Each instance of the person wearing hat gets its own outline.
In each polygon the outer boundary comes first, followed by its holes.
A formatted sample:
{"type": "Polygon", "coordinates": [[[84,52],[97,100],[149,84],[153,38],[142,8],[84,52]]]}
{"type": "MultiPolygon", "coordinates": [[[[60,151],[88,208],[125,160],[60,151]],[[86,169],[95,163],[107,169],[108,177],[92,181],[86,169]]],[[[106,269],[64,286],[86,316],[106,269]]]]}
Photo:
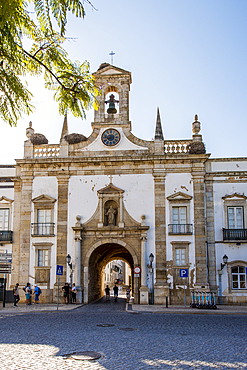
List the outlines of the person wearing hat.
{"type": "Polygon", "coordinates": [[[16,284],[13,290],[14,298],[14,307],[17,307],[17,303],[18,303],[20,299],[19,294],[19,283],[16,283],[16,284]]]}
{"type": "Polygon", "coordinates": [[[34,290],[35,300],[35,304],[39,304],[39,293],[40,295],[39,290],[39,286],[38,288],[37,284],[33,285],[35,286],[34,290]]]}

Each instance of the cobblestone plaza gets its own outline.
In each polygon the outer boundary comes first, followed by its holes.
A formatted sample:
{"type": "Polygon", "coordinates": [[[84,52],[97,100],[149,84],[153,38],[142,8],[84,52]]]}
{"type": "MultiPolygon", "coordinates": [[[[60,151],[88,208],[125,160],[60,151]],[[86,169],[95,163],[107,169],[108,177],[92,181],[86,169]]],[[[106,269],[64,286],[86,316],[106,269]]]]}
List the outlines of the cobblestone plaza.
{"type": "Polygon", "coordinates": [[[247,325],[247,315],[241,314],[209,314],[145,313],[130,313],[125,311],[125,299],[121,298],[117,303],[112,301],[107,303],[102,300],[96,303],[81,307],[68,311],[37,311],[21,312],[0,312],[0,333],[1,337],[0,352],[0,369],[25,369],[29,368],[42,369],[86,369],[90,370],[159,369],[247,369],[247,350],[245,329],[247,325]],[[97,352],[101,355],[100,359],[93,361],[83,361],[65,357],[68,353],[90,351],[97,352]]]}

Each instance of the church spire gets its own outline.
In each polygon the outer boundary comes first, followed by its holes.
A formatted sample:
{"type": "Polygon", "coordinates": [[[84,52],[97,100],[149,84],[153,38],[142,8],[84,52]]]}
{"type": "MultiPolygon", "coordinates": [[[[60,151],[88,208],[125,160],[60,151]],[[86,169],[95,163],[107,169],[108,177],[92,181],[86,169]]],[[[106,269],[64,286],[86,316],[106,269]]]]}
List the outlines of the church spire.
{"type": "Polygon", "coordinates": [[[68,134],[68,129],[67,116],[67,112],[64,117],[64,119],[62,131],[60,141],[61,142],[64,136],[68,134]]]}
{"type": "Polygon", "coordinates": [[[157,111],[157,117],[156,122],[155,135],[154,139],[157,140],[164,140],[162,129],[160,117],[159,108],[158,106],[157,111]]]}

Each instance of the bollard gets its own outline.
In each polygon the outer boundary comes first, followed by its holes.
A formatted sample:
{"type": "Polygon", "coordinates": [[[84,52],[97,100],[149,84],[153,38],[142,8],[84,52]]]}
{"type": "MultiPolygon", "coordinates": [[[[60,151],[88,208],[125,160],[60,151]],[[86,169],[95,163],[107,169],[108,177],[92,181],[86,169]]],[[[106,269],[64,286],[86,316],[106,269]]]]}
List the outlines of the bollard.
{"type": "Polygon", "coordinates": [[[166,308],[168,308],[168,297],[166,297],[166,308]]]}

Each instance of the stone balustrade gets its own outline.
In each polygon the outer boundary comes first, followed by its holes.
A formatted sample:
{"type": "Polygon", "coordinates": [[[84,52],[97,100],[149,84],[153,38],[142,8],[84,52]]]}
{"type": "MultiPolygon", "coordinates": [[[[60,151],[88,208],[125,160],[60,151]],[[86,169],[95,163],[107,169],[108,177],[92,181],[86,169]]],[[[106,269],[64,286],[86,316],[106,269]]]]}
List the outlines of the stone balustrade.
{"type": "Polygon", "coordinates": [[[58,157],[59,155],[60,149],[60,145],[58,144],[53,144],[47,145],[49,144],[45,144],[41,145],[34,145],[33,153],[34,158],[41,158],[54,157],[58,157]]]}
{"type": "Polygon", "coordinates": [[[164,150],[166,154],[187,154],[188,152],[188,146],[191,142],[191,140],[178,140],[170,141],[172,140],[167,141],[165,140],[164,146],[164,150]]]}

